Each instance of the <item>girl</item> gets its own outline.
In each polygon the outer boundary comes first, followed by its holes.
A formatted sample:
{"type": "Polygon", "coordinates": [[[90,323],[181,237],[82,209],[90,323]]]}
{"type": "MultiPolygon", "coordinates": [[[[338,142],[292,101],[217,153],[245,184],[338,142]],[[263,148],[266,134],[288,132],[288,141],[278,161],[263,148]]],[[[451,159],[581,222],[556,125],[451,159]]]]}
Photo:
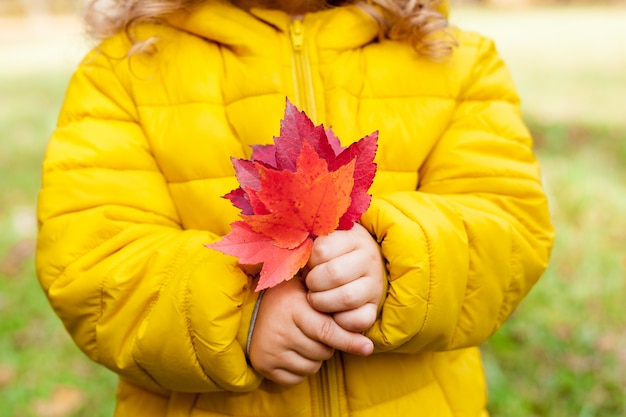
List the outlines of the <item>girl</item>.
{"type": "Polygon", "coordinates": [[[548,263],[553,234],[530,136],[520,117],[519,101],[506,68],[488,39],[447,26],[447,2],[424,0],[321,1],[317,0],[121,0],[105,3],[95,0],[87,12],[92,32],[103,42],[87,56],[74,75],[45,158],[39,204],[38,277],[52,305],[79,347],[91,358],[120,375],[115,416],[354,416],[486,416],[486,390],[478,346],[499,328],[539,278],[548,263]],[[344,145],[378,129],[377,175],[371,190],[373,202],[354,228],[316,239],[306,271],[262,294],[254,292],[256,271],[242,269],[233,258],[203,247],[226,234],[239,212],[222,196],[237,187],[230,157],[249,158],[251,145],[270,142],[277,133],[287,97],[316,123],[331,127],[344,145]]]}

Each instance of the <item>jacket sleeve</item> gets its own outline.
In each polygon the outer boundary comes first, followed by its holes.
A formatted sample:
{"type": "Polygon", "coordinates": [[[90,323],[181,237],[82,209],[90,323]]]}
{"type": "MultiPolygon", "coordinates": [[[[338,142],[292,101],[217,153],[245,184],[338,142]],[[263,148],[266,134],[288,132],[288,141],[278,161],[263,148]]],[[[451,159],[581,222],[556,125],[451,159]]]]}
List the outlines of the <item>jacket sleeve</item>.
{"type": "Polygon", "coordinates": [[[156,163],[138,120],[137,111],[122,77],[114,69],[111,58],[95,52],[80,67],[71,81],[58,124],[49,144],[43,167],[43,180],[38,203],[39,234],[36,261],[38,277],[54,309],[77,344],[89,357],[135,383],[152,389],[200,392],[224,390],[241,391],[255,389],[261,379],[247,364],[244,348],[251,310],[256,299],[249,278],[235,265],[235,260],[203,246],[220,238],[210,231],[183,230],[164,177],[156,163]]]}
{"type": "Polygon", "coordinates": [[[508,73],[490,41],[484,39],[479,45],[473,68],[465,81],[450,123],[419,170],[420,181],[417,191],[380,195],[374,198],[369,209],[362,217],[362,223],[380,242],[389,274],[389,287],[379,319],[367,333],[380,351],[416,352],[426,350],[447,350],[480,344],[498,329],[517,306],[546,268],[553,239],[546,198],[541,184],[539,168],[534,156],[530,136],[520,117],[519,101],[508,73]]]}

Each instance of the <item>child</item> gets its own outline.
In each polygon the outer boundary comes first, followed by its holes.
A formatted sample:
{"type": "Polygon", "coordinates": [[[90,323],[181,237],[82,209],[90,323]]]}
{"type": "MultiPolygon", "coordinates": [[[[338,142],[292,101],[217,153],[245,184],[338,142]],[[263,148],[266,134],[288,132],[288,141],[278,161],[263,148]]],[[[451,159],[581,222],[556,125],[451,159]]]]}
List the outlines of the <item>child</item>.
{"type": "Polygon", "coordinates": [[[424,0],[373,0],[369,2],[305,0],[122,0],[92,5],[89,14],[92,32],[104,39],[75,72],[45,158],[39,204],[38,276],[51,304],[78,345],[89,357],[120,375],[115,416],[285,416],[486,416],[486,390],[478,346],[501,326],[546,268],[553,237],[547,206],[529,134],[520,118],[519,101],[507,71],[489,39],[446,26],[447,2],[424,0]],[[277,134],[287,98],[317,123],[331,128],[344,144],[379,130],[378,167],[369,208],[355,227],[316,239],[307,268],[291,280],[257,294],[254,271],[238,265],[236,259],[203,246],[223,237],[240,212],[221,196],[238,187],[230,157],[249,158],[252,144],[270,143],[277,134]]]}

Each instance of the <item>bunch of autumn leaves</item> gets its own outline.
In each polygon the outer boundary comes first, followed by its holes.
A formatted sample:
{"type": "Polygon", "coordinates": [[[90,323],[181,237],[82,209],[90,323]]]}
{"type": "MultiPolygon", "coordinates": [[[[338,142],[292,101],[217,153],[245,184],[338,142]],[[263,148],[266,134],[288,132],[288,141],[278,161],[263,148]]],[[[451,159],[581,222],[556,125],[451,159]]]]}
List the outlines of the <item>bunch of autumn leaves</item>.
{"type": "Polygon", "coordinates": [[[369,206],[371,197],[367,192],[372,184],[376,171],[374,160],[377,148],[377,131],[343,148],[331,129],[326,129],[321,125],[315,126],[306,114],[287,101],[284,118],[281,122],[279,137],[274,138],[274,144],[253,146],[251,160],[232,159],[240,187],[224,196],[241,210],[241,220],[231,223],[232,230],[218,242],[205,246],[238,257],[239,264],[252,265],[263,263],[256,291],[272,287],[293,277],[308,261],[314,239],[337,230],[349,230],[369,206]]]}

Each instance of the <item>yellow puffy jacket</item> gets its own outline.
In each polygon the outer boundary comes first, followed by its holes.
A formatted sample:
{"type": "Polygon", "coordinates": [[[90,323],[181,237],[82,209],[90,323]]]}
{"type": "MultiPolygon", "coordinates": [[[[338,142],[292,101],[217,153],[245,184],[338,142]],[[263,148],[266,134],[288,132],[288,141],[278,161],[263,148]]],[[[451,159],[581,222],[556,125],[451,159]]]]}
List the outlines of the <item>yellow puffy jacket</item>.
{"type": "Polygon", "coordinates": [[[418,56],[410,45],[394,41],[376,41],[377,23],[357,7],[347,6],[306,15],[301,23],[278,11],[257,10],[247,13],[220,0],[209,0],[188,13],[171,16],[168,25],[143,25],[136,34],[142,39],[157,35],[156,53],[125,57],[130,44],[124,35],[113,36],[86,57],[73,77],[44,161],[38,212],[40,229],[36,262],[39,279],[52,305],[75,341],[88,356],[120,375],[116,416],[217,416],[276,417],[485,416],[486,390],[478,346],[499,328],[539,277],[547,264],[552,240],[552,229],[529,134],[520,117],[519,103],[510,77],[489,39],[456,30],[459,46],[448,61],[438,63],[418,56]],[[239,212],[222,196],[238,186],[229,157],[250,157],[250,145],[270,142],[278,132],[287,97],[319,124],[330,127],[345,144],[379,129],[378,172],[371,191],[375,198],[360,222],[380,241],[388,272],[388,288],[377,322],[365,334],[375,342],[376,352],[368,358],[336,353],[315,376],[296,386],[284,387],[263,379],[247,363],[244,347],[256,294],[233,258],[203,247],[226,234],[239,212]]]}

